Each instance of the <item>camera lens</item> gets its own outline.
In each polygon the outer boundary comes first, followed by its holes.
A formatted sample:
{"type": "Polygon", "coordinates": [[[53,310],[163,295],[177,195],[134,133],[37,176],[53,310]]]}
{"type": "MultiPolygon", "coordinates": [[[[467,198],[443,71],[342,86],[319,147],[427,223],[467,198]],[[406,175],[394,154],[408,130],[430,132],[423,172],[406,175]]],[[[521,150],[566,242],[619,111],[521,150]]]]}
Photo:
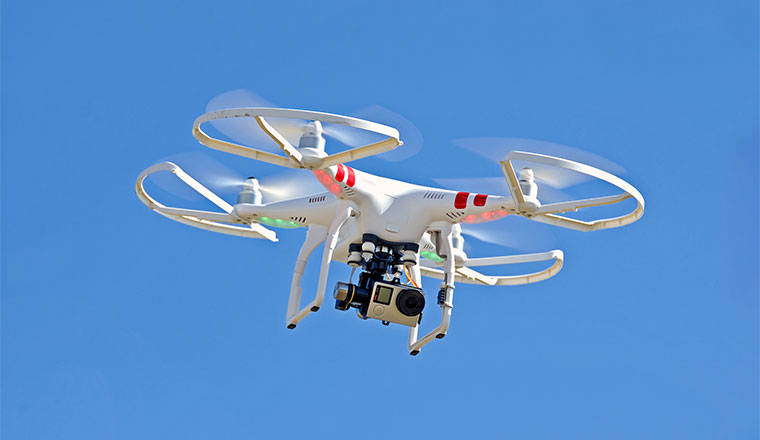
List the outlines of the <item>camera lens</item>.
{"type": "Polygon", "coordinates": [[[419,314],[424,309],[425,301],[424,296],[418,291],[410,289],[405,289],[397,296],[396,305],[399,311],[406,316],[414,316],[419,314]]]}

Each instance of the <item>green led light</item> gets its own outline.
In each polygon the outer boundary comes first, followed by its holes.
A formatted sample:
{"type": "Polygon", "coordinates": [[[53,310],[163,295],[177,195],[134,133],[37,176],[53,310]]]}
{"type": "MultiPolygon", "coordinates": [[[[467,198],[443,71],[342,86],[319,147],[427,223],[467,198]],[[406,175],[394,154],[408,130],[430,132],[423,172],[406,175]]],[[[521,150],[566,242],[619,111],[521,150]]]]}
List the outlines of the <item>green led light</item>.
{"type": "Polygon", "coordinates": [[[442,258],[435,253],[435,252],[424,251],[419,254],[424,258],[430,260],[437,263],[443,261],[443,258],[442,258]]]}
{"type": "Polygon", "coordinates": [[[302,227],[297,223],[292,221],[288,221],[281,219],[275,219],[267,217],[259,217],[259,223],[269,226],[273,227],[291,229],[302,227]]]}

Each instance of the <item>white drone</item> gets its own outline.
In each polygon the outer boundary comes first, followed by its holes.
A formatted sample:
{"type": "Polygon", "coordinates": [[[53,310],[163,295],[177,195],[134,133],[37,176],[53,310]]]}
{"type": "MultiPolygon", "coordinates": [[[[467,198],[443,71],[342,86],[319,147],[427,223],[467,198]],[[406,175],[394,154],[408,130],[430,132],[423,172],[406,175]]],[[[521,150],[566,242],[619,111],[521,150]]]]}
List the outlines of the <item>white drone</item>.
{"type": "Polygon", "coordinates": [[[330,261],[345,263],[361,272],[356,284],[339,282],[334,289],[337,310],[356,308],[358,317],[409,326],[408,352],[415,356],[426,343],[446,336],[450,323],[455,282],[494,286],[529,284],[550,278],[560,271],[563,261],[562,251],[470,259],[465,253],[460,223],[474,223],[494,220],[511,215],[580,231],[591,231],[622,226],[637,221],[644,213],[644,198],[633,186],[608,172],[576,162],[546,155],[517,151],[509,152],[500,162],[510,193],[509,197],[479,194],[427,187],[373,175],[349,167],[344,163],[390,151],[402,145],[397,129],[366,120],[320,112],[274,108],[252,107],[211,111],[198,118],[193,125],[193,135],[202,145],[232,154],[285,167],[311,170],[326,191],[321,193],[263,204],[260,183],[255,177],[246,179],[233,206],[171,162],[158,163],[141,172],[136,183],[136,193],[144,204],[161,215],[182,223],[207,230],[244,237],[261,238],[276,242],[276,233],[266,226],[286,228],[307,227],[306,237],[295,264],[286,316],[287,327],[293,329],[308,314],[319,310],[324,301],[330,261]],[[537,183],[532,168],[523,168],[517,175],[512,161],[530,162],[539,166],[566,169],[608,182],[624,192],[616,195],[548,204],[539,203],[537,183]],[[222,210],[217,212],[167,207],[149,196],[143,187],[145,178],[160,171],[169,171],[222,210]],[[202,124],[229,118],[246,118],[276,143],[280,150],[274,153],[211,137],[200,128],[202,124]],[[424,336],[417,337],[425,302],[421,281],[422,275],[442,280],[436,303],[443,310],[440,324],[424,336]],[[569,211],[617,203],[630,198],[638,204],[632,212],[613,218],[585,221],[561,215],[569,211]],[[326,153],[324,134],[339,139],[341,129],[361,130],[379,135],[380,140],[333,154],[326,153]],[[301,308],[301,279],[310,255],[324,241],[324,247],[315,298],[301,308]],[[550,267],[533,273],[505,276],[486,275],[472,268],[549,261],[550,267]],[[295,125],[298,129],[297,142],[288,141],[287,131],[295,125]]]}

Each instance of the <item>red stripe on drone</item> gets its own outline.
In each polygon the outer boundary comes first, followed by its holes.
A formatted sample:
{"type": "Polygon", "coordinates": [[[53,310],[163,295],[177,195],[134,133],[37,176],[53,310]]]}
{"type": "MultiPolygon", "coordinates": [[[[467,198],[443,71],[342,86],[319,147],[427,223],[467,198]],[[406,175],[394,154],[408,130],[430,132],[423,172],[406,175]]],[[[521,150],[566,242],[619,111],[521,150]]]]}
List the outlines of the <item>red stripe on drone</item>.
{"type": "Polygon", "coordinates": [[[458,192],[455,198],[454,205],[455,209],[465,209],[466,207],[468,198],[470,193],[468,192],[458,192]]]}
{"type": "Polygon", "coordinates": [[[484,206],[486,202],[487,196],[488,195],[478,194],[474,197],[474,202],[473,202],[475,206],[484,206]]]}
{"type": "Polygon", "coordinates": [[[335,175],[335,180],[342,182],[345,176],[345,169],[344,165],[338,163],[337,167],[337,171],[335,175]]]}
{"type": "Polygon", "coordinates": [[[346,180],[346,184],[350,187],[353,187],[355,183],[355,174],[353,169],[349,167],[344,167],[346,168],[348,172],[348,176],[346,180]]]}

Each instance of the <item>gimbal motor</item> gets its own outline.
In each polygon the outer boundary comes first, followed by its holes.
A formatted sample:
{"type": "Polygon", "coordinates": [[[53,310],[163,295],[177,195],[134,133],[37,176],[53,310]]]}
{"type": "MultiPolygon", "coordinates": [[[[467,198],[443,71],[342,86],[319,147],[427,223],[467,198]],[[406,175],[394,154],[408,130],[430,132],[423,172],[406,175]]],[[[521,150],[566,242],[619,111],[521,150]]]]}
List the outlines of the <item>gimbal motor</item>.
{"type": "Polygon", "coordinates": [[[361,319],[374,318],[387,323],[392,322],[414,327],[420,321],[425,304],[424,293],[420,288],[400,283],[403,268],[417,265],[417,253],[420,246],[416,243],[399,243],[386,241],[373,234],[364,234],[362,238],[363,242],[351,244],[349,248],[348,264],[354,268],[361,267],[362,271],[357,284],[338,282],[335,287],[333,295],[336,300],[336,310],[347,310],[352,307],[358,309],[358,314],[361,319]],[[390,280],[386,280],[386,275],[390,275],[390,280]]]}

